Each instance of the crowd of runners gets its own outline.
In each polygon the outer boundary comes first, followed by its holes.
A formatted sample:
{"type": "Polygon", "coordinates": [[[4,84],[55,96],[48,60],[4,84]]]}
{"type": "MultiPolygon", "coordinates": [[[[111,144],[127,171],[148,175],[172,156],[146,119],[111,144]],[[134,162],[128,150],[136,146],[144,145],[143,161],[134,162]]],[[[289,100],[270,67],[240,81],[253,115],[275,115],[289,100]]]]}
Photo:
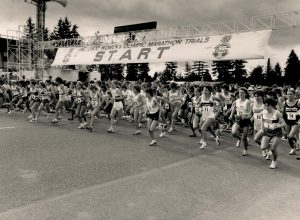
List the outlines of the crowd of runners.
{"type": "Polygon", "coordinates": [[[231,131],[233,137],[237,139],[236,146],[243,146],[242,156],[247,156],[249,134],[253,135],[254,140],[262,150],[262,156],[271,161],[270,169],[276,168],[277,155],[277,148],[280,143],[281,139],[287,139],[290,147],[289,154],[294,156],[299,148],[300,104],[300,86],[295,88],[274,86],[270,87],[250,86],[243,86],[223,84],[212,86],[208,84],[197,85],[190,83],[178,84],[174,82],[166,83],[157,82],[145,83],[118,81],[94,82],[84,83],[80,81],[70,82],[57,78],[56,80],[36,81],[37,80],[0,81],[0,106],[7,108],[7,113],[24,114],[31,123],[37,123],[41,120],[49,120],[51,124],[59,123],[63,111],[68,112],[70,116],[67,120],[79,120],[79,129],[85,129],[92,132],[96,121],[100,117],[107,117],[109,121],[107,132],[114,133],[118,121],[122,118],[134,124],[136,128],[134,135],[141,134],[142,122],[147,119],[147,129],[151,139],[150,147],[156,145],[158,138],[163,138],[169,133],[174,133],[177,126],[184,127],[191,130],[190,137],[196,137],[198,132],[201,138],[199,142],[200,149],[205,149],[211,135],[215,140],[217,146],[221,145],[220,137],[223,130],[231,131]],[[42,117],[45,113],[48,119],[42,117]]]}

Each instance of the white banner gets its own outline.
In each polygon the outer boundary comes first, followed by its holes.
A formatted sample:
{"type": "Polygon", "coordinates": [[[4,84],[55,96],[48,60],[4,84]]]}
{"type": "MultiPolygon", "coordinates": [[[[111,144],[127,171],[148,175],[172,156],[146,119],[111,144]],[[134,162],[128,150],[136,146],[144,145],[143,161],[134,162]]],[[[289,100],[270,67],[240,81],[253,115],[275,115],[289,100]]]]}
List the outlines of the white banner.
{"type": "Polygon", "coordinates": [[[59,48],[52,66],[71,65],[109,64],[124,63],[149,63],[160,62],[183,61],[206,61],[225,60],[248,59],[260,59],[264,58],[265,50],[271,35],[271,30],[262,30],[264,31],[249,32],[233,34],[222,35],[203,37],[187,38],[164,40],[126,43],[121,44],[99,45],[97,48],[93,47],[83,47],[59,48]]]}

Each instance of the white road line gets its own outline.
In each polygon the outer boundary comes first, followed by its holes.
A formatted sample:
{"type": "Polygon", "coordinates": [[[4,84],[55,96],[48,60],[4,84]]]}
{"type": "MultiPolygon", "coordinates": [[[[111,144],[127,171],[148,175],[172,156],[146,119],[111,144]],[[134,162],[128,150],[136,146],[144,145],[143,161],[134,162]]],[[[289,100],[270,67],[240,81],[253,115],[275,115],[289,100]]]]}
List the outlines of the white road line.
{"type": "Polygon", "coordinates": [[[0,130],[9,129],[15,129],[15,127],[0,127],[0,130]]]}

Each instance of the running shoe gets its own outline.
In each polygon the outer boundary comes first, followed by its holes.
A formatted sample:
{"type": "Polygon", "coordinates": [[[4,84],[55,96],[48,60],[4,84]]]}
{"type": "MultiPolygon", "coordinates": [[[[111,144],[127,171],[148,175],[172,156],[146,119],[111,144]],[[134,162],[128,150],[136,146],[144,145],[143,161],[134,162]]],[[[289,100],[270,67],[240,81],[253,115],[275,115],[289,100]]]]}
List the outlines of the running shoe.
{"type": "Polygon", "coordinates": [[[88,125],[88,124],[89,123],[85,122],[83,123],[84,127],[88,125]]]}
{"type": "Polygon", "coordinates": [[[206,146],[207,148],[207,143],[203,141],[202,144],[199,149],[202,149],[200,150],[205,149],[206,146]]]}
{"type": "Polygon", "coordinates": [[[133,135],[137,135],[141,134],[141,130],[136,130],[135,134],[134,132],[133,135]]]}
{"type": "Polygon", "coordinates": [[[85,127],[83,123],[82,122],[78,128],[79,129],[84,129],[84,127],[85,127]]]}
{"type": "Polygon", "coordinates": [[[287,138],[286,134],[285,136],[284,134],[281,139],[284,140],[288,139],[287,138]]]}
{"type": "Polygon", "coordinates": [[[299,151],[300,150],[299,143],[296,143],[296,148],[295,146],[296,151],[299,151]]]}
{"type": "Polygon", "coordinates": [[[289,153],[289,155],[296,155],[296,149],[291,149],[289,153]]]}
{"type": "Polygon", "coordinates": [[[272,161],[269,167],[271,169],[275,169],[276,167],[276,161],[272,161]]]}
{"type": "Polygon", "coordinates": [[[247,156],[248,155],[247,150],[243,150],[243,152],[242,156],[247,156]]]}
{"type": "Polygon", "coordinates": [[[111,133],[115,133],[114,132],[113,128],[109,128],[108,130],[107,128],[107,132],[111,133]]]}
{"type": "Polygon", "coordinates": [[[298,160],[300,160],[300,157],[295,158],[298,160]]]}
{"type": "Polygon", "coordinates": [[[195,134],[190,134],[189,137],[196,137],[198,136],[194,133],[195,134]]]}
{"type": "Polygon", "coordinates": [[[50,122],[53,124],[59,123],[58,122],[58,120],[57,119],[54,119],[50,122]]]}
{"type": "Polygon", "coordinates": [[[263,150],[262,153],[262,157],[266,157],[268,155],[266,150],[263,150]]]}
{"type": "Polygon", "coordinates": [[[31,113],[28,117],[28,119],[31,119],[33,117],[31,113]]]}
{"type": "Polygon", "coordinates": [[[142,123],[139,123],[138,126],[140,128],[142,128],[142,123]]]}
{"type": "Polygon", "coordinates": [[[86,129],[90,131],[91,133],[92,131],[92,127],[91,126],[87,126],[86,129]]]}
{"type": "Polygon", "coordinates": [[[9,114],[10,114],[13,112],[11,111],[6,112],[9,114]]]}
{"type": "Polygon", "coordinates": [[[236,143],[236,147],[240,147],[240,141],[239,139],[236,143]]]}
{"type": "Polygon", "coordinates": [[[28,122],[32,123],[36,123],[38,121],[36,119],[32,119],[28,122]]]}
{"type": "Polygon", "coordinates": [[[152,142],[148,145],[151,146],[156,146],[157,144],[158,143],[154,140],[152,140],[152,142]]]}
{"type": "Polygon", "coordinates": [[[264,158],[267,160],[271,160],[272,153],[270,152],[272,151],[268,151],[267,154],[268,155],[264,158]]]}
{"type": "Polygon", "coordinates": [[[168,130],[168,133],[172,133],[174,130],[172,127],[168,130]]]}
{"type": "Polygon", "coordinates": [[[198,142],[201,146],[203,143],[203,139],[202,139],[198,142]]]}
{"type": "Polygon", "coordinates": [[[161,138],[165,137],[167,135],[165,134],[167,133],[163,132],[158,136],[161,138]]]}

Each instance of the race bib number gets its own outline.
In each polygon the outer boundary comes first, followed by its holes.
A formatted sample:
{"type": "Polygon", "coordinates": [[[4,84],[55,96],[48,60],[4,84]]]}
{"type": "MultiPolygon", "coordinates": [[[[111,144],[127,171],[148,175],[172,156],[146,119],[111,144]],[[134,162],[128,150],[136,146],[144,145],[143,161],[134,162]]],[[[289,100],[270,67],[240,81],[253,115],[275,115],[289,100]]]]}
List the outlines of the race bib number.
{"type": "Polygon", "coordinates": [[[165,105],[165,109],[169,109],[170,107],[168,103],[166,104],[165,105]]]}
{"type": "Polygon", "coordinates": [[[201,109],[199,107],[195,107],[195,112],[201,112],[201,109]]]}
{"type": "Polygon", "coordinates": [[[291,113],[287,113],[287,119],[290,120],[296,120],[296,113],[292,112],[294,113],[289,112],[291,113]]]}
{"type": "Polygon", "coordinates": [[[260,114],[255,114],[255,118],[258,120],[261,120],[262,119],[262,115],[260,114]]]}
{"type": "Polygon", "coordinates": [[[209,111],[209,107],[205,106],[203,106],[202,109],[203,112],[208,112],[209,111]]]}

